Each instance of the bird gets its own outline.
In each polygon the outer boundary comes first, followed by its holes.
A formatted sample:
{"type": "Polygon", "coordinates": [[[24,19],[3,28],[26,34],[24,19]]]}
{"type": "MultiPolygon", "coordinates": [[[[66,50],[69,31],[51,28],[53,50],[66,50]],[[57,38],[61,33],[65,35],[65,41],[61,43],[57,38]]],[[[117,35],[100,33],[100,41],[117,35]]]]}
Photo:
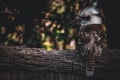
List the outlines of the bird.
{"type": "Polygon", "coordinates": [[[103,52],[104,46],[106,40],[105,39],[105,35],[103,31],[103,27],[102,29],[101,25],[97,24],[90,24],[92,25],[87,25],[83,27],[81,27],[79,37],[79,41],[81,52],[82,55],[86,57],[85,60],[86,58],[86,76],[90,77],[88,76],[92,76],[94,75],[95,67],[95,63],[97,62],[95,62],[97,58],[97,57],[101,56],[102,52],[103,52]]]}
{"type": "Polygon", "coordinates": [[[78,44],[80,53],[85,57],[86,75],[86,77],[93,77],[95,72],[96,59],[100,56],[102,55],[104,48],[105,43],[106,45],[106,39],[103,27],[102,26],[102,18],[98,15],[100,15],[100,11],[99,10],[96,6],[98,5],[98,1],[96,1],[92,3],[92,5],[87,7],[81,11],[79,15],[80,17],[80,27],[78,35],[79,39],[78,37],[78,44]]]}

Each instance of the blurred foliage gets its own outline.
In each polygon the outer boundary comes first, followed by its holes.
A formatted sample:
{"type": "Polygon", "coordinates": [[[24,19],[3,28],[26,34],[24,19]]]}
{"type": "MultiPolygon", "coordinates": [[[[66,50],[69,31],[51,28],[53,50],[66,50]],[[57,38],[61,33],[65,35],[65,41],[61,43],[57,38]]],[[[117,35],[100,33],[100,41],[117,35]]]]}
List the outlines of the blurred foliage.
{"type": "MultiPolygon", "coordinates": [[[[33,17],[31,18],[32,23],[28,21],[24,21],[26,14],[22,9],[15,7],[11,7],[4,3],[1,3],[0,14],[0,43],[4,44],[5,45],[27,45],[27,47],[36,47],[45,48],[48,50],[57,49],[61,50],[66,49],[76,49],[76,44],[78,31],[80,26],[75,23],[73,24],[71,21],[79,18],[79,12],[82,8],[83,5],[82,4],[86,1],[84,0],[45,0],[45,3],[47,4],[39,4],[37,7],[38,9],[43,7],[43,5],[47,7],[44,7],[44,9],[40,9],[37,15],[37,17],[33,17]],[[30,25],[27,24],[30,23],[30,25]],[[27,22],[29,23],[26,23],[27,22]]],[[[106,29],[105,24],[103,27],[106,33],[106,29]]],[[[27,17],[31,17],[31,14],[30,16],[27,17]]],[[[28,13],[27,13],[28,15],[30,14],[28,13]]],[[[35,16],[35,14],[32,15],[35,16]]],[[[93,0],[89,0],[91,1],[93,0]]],[[[36,5],[35,3],[34,5],[36,5]]],[[[31,11],[32,13],[32,10],[31,11]]]]}

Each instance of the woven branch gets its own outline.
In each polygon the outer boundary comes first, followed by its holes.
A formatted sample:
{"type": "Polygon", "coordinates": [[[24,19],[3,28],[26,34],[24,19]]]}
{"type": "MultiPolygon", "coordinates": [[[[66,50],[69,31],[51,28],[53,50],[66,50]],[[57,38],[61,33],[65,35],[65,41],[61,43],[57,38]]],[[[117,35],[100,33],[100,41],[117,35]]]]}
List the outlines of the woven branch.
{"type": "MultiPolygon", "coordinates": [[[[76,50],[61,50],[63,51],[56,50],[48,51],[42,48],[25,48],[18,46],[4,46],[0,45],[0,70],[26,70],[39,72],[44,71],[50,71],[60,73],[67,73],[65,72],[72,73],[81,75],[85,75],[85,68],[84,57],[76,50]]],[[[98,57],[96,64],[95,77],[97,80],[101,79],[103,80],[107,79],[112,80],[120,80],[119,75],[120,77],[120,51],[118,50],[112,50],[106,49],[105,51],[104,49],[102,56],[98,57]]]]}

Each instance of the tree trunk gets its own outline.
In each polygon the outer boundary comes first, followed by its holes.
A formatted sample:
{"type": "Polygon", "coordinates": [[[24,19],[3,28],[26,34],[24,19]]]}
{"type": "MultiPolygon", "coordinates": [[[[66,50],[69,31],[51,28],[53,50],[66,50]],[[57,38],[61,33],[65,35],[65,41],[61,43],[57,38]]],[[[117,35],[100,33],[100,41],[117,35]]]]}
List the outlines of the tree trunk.
{"type": "MultiPolygon", "coordinates": [[[[26,48],[15,46],[4,46],[0,45],[0,80],[86,80],[85,77],[85,68],[84,57],[76,50],[64,50],[60,51],[56,50],[48,51],[42,48],[26,48]]],[[[105,50],[104,50],[102,55],[99,57],[98,58],[96,62],[96,68],[94,78],[96,80],[120,80],[120,51],[118,50],[111,50],[107,49],[105,50]]]]}

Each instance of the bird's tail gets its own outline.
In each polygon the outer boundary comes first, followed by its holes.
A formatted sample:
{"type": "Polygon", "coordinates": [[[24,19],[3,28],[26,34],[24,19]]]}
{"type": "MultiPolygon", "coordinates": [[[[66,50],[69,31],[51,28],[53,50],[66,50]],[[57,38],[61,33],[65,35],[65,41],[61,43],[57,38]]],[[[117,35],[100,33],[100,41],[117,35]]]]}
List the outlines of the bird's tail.
{"type": "Polygon", "coordinates": [[[96,56],[92,55],[88,57],[86,63],[86,77],[93,77],[94,76],[95,66],[95,60],[96,62],[95,57],[96,56]]]}

